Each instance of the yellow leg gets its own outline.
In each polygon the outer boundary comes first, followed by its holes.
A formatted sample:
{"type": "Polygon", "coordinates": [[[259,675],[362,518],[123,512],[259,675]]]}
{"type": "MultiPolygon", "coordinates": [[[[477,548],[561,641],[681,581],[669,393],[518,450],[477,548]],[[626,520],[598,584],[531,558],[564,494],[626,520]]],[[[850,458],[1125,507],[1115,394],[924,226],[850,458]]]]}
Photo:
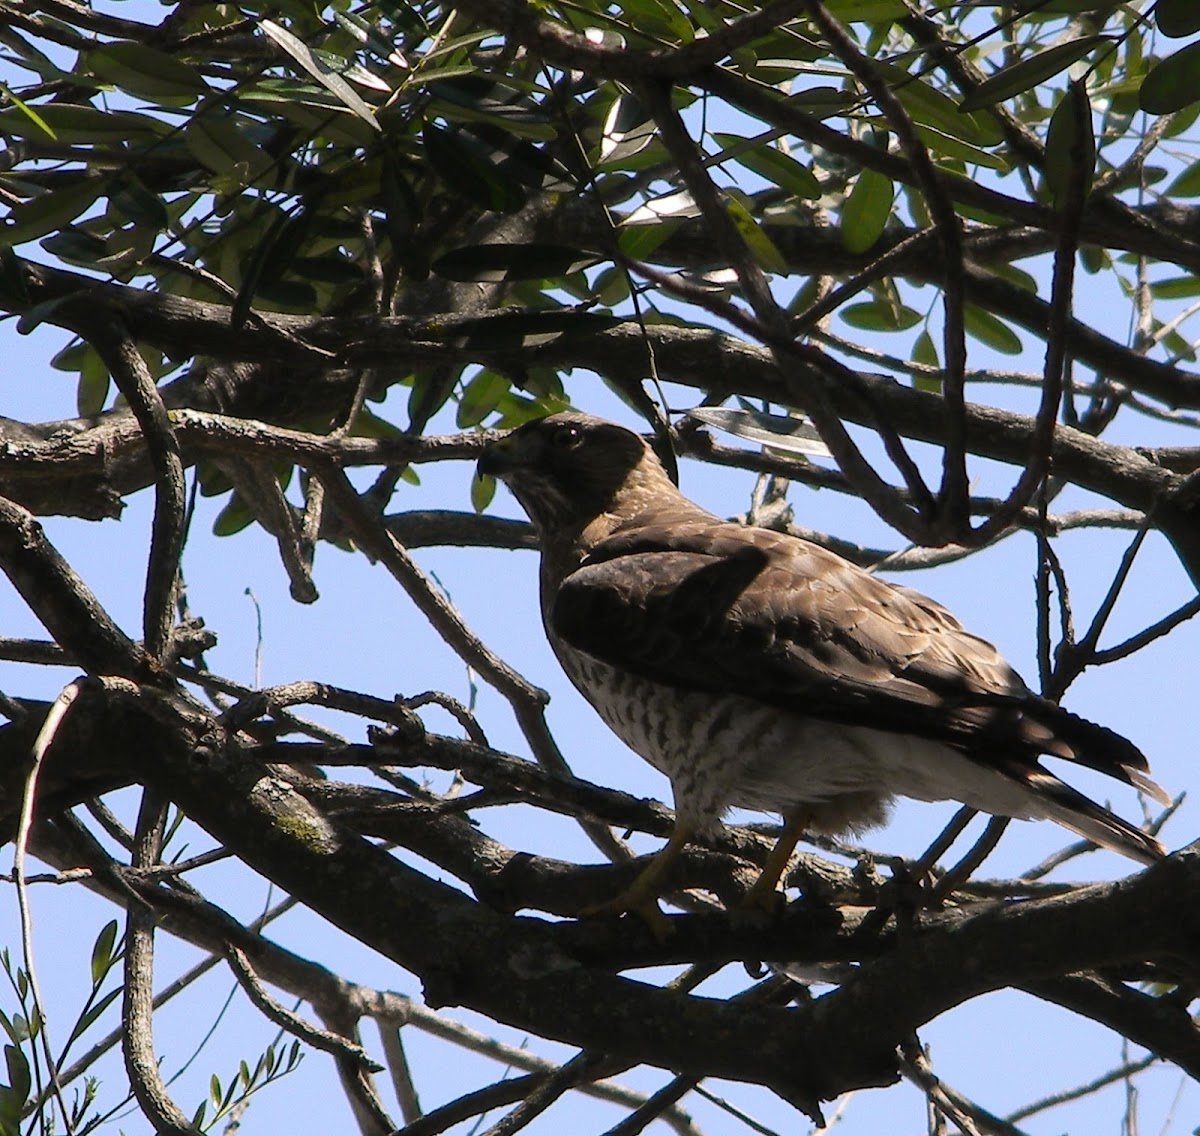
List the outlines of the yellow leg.
{"type": "Polygon", "coordinates": [[[805,829],[806,817],[801,810],[788,818],[778,840],[772,850],[760,875],[742,901],[742,909],[772,911],[780,904],[776,889],[781,878],[786,870],[792,854],[805,829]]]}
{"type": "Polygon", "coordinates": [[[658,938],[664,937],[668,925],[657,903],[665,876],[682,852],[694,831],[688,826],[677,822],[667,842],[625,890],[613,899],[584,909],[582,913],[585,917],[620,915],[628,912],[635,913],[646,922],[658,938]]]}

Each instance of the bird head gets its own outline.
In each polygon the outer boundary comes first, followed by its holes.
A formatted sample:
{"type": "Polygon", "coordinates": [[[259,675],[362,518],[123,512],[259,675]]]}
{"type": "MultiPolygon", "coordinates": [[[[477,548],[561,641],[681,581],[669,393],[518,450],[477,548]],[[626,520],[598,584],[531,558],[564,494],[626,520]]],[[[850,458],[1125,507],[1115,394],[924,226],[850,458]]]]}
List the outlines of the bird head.
{"type": "Polygon", "coordinates": [[[523,425],[484,449],[478,464],[479,471],[505,481],[544,539],[548,532],[579,532],[601,515],[630,516],[641,510],[651,494],[676,491],[651,448],[638,434],[615,423],[574,412],[562,412],[523,425]]]}

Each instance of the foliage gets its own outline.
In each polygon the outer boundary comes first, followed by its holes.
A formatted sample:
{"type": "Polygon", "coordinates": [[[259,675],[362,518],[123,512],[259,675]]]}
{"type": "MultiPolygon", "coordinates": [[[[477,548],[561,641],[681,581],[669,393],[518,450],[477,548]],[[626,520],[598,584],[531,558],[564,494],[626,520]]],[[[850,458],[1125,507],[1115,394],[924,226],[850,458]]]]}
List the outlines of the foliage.
{"type": "MultiPolygon", "coordinates": [[[[98,1027],[121,987],[132,1094],[159,1131],[190,1131],[239,1114],[254,1091],[296,1067],[300,1050],[281,1042],[222,1082],[190,1120],[158,1082],[148,1009],[154,922],[231,965],[248,999],[283,1030],[333,1055],[363,1132],[392,1131],[357,1030],[363,1017],[477,1043],[416,1002],[344,981],[185,882],[208,853],[164,869],[166,800],[249,870],[420,979],[429,1007],[457,1005],[582,1052],[562,1067],[505,1050],[527,1072],[419,1119],[398,1042],[386,1054],[411,1132],[433,1133],[500,1106],[513,1132],[565,1094],[644,1063],[676,1074],[661,1097],[612,1088],[640,1128],[659,1115],[689,1131],[673,1102],[707,1076],[762,1084],[813,1117],[824,1100],[909,1075],[944,1114],[979,1131],[1018,1132],[936,1083],[914,1039],[930,1018],[992,989],[1020,988],[1097,1021],[1195,1077],[1196,865],[1184,855],[1125,883],[1068,892],[1034,878],[971,885],[972,857],[910,914],[861,848],[801,858],[794,878],[804,894],[773,927],[745,928],[690,892],[666,945],[644,928],[567,919],[618,889],[628,851],[608,826],[664,835],[662,809],[571,777],[544,720],[545,695],[483,645],[408,552],[418,546],[529,547],[527,526],[487,516],[495,483],[475,477],[455,513],[409,508],[422,463],[474,458],[490,430],[592,400],[586,377],[597,373],[677,454],[861,496],[912,548],[888,558],[893,570],[952,560],[1020,528],[1037,533],[1041,687],[1057,699],[1086,667],[1123,661],[1196,614],[1194,600],[1112,648],[1098,645],[1126,568],[1078,633],[1053,538],[1078,527],[1108,527],[1164,535],[1192,580],[1200,580],[1195,445],[1158,445],[1167,425],[1189,440],[1200,401],[1190,320],[1196,295],[1200,30],[1194,1],[1028,0],[924,8],[907,0],[628,0],[618,3],[249,0],[83,6],[70,0],[1,0],[0,306],[27,335],[64,328],[75,337],[52,364],[76,379],[78,417],[66,423],[0,421],[0,564],[54,642],[0,640],[5,659],[82,669],[89,681],[52,730],[50,756],[28,768],[48,706],[11,690],[0,747],[5,830],[56,871],[77,871],[129,914],[125,947],[106,929],[72,1043],[98,1027]],[[440,693],[398,703],[309,682],[252,692],[206,669],[212,636],[179,606],[178,569],[188,521],[187,470],[197,493],[223,501],[215,527],[234,557],[240,530],[257,524],[275,539],[296,602],[316,601],[315,551],[327,543],[377,559],[466,665],[510,703],[533,762],[491,751],[471,709],[440,693]],[[125,497],[150,487],[156,504],[142,629],[120,628],[34,524],[33,516],[118,517],[125,497]],[[855,967],[818,1000],[775,974],[742,999],[701,998],[625,978],[636,967],[688,962],[695,980],[737,959],[855,967]],[[591,869],[505,847],[488,832],[489,809],[515,800],[576,819],[615,864],[591,869]],[[296,705],[334,707],[376,724],[364,742],[346,742],[292,714],[296,705]],[[480,791],[459,806],[401,770],[453,770],[480,791]],[[104,813],[106,795],[134,785],[146,793],[132,832],[104,813]],[[433,705],[454,715],[463,737],[437,736],[417,713],[433,705]],[[277,1003],[259,979],[311,1004],[323,1029],[277,1003]],[[739,434],[755,451],[718,444],[703,424],[739,434]],[[377,479],[360,493],[344,472],[362,465],[377,479]],[[429,864],[471,888],[474,898],[440,884],[429,864]],[[365,769],[362,785],[334,777],[338,765],[365,769]]],[[[23,1009],[0,1019],[8,1037],[0,1125],[94,1125],[94,1083],[70,1103],[49,1091],[62,1058],[39,1049],[27,970],[4,961],[23,1009]]],[[[686,858],[680,885],[734,898],[741,865],[766,857],[762,834],[734,827],[708,855],[686,858]]],[[[885,554],[805,531],[866,563],[885,554]]],[[[792,524],[758,492],[753,519],[792,524]]]]}

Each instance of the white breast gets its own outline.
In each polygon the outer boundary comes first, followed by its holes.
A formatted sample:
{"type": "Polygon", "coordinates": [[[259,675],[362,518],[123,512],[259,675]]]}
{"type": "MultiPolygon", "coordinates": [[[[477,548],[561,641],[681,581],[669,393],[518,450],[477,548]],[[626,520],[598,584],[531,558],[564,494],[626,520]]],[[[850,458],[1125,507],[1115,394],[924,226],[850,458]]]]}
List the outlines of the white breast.
{"type": "Polygon", "coordinates": [[[929,739],[805,717],[737,695],[681,690],[632,675],[575,651],[563,650],[559,656],[568,675],[622,742],[670,778],[680,819],[700,832],[711,831],[730,806],[789,815],[803,809],[815,814],[819,827],[832,831],[881,823],[891,798],[901,795],[923,800],[957,800],[991,813],[1026,818],[1045,815],[1035,794],[1016,781],[971,760],[952,747],[929,739]]]}

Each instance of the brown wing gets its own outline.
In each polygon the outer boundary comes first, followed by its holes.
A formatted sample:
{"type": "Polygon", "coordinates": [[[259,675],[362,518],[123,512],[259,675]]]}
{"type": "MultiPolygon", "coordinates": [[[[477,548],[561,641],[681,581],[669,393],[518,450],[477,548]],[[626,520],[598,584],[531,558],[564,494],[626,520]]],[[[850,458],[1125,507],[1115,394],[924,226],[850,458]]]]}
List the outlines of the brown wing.
{"type": "Polygon", "coordinates": [[[1040,753],[1049,753],[1077,761],[1141,787],[1146,760],[1131,742],[1034,695],[992,645],[966,631],[945,608],[911,590],[891,585],[824,549],[789,536],[717,521],[688,511],[667,512],[627,524],[597,546],[578,569],[562,582],[552,609],[552,631],[566,643],[597,658],[656,681],[685,688],[740,693],[805,715],[941,739],[977,758],[1023,774],[1040,753]]]}

